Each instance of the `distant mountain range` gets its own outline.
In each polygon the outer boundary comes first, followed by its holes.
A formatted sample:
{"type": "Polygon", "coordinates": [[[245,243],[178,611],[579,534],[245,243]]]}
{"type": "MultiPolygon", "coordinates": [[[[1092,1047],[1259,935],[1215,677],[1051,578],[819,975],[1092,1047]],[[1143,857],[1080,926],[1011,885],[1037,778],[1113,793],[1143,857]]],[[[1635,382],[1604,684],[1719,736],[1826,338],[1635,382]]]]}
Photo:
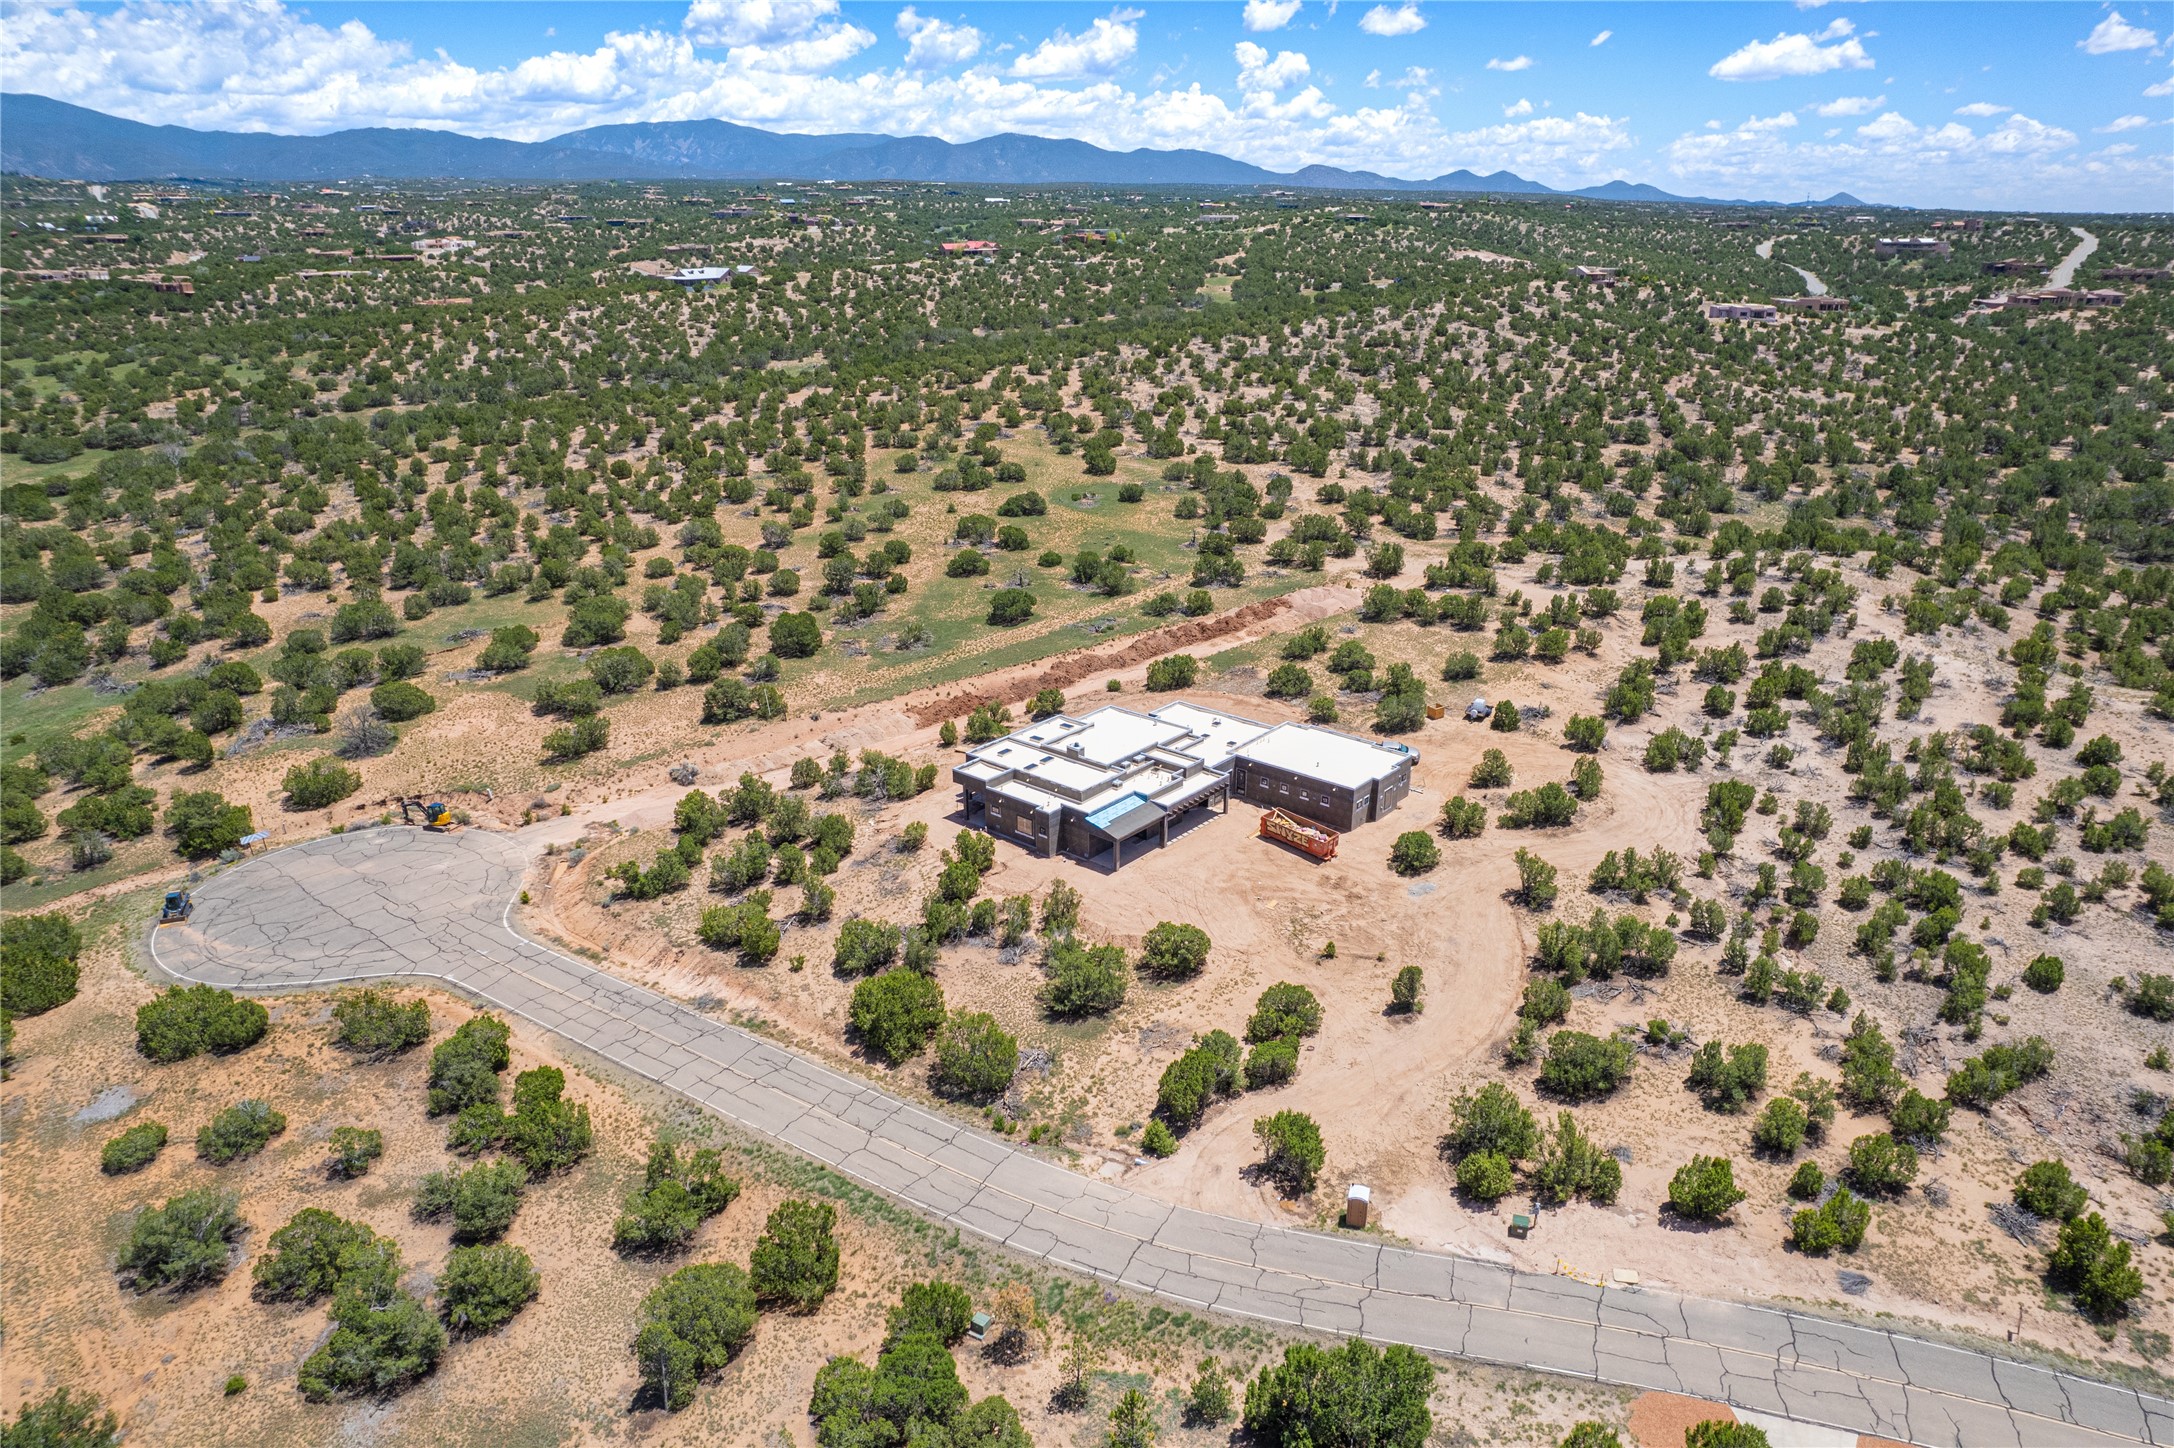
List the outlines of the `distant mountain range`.
{"type": "MultiPolygon", "coordinates": [[[[1623,180],[1563,192],[1503,170],[1483,176],[1462,169],[1421,181],[1316,165],[1282,174],[1207,151],[1142,149],[1120,153],[1079,141],[1006,133],[966,143],[866,133],[819,135],[779,133],[718,120],[605,125],[529,144],[426,129],[366,128],[305,137],[146,125],[34,94],[0,94],[0,171],[88,181],[187,179],[243,182],[456,179],[517,181],[838,179],[977,184],[1205,185],[1366,192],[1556,195],[1608,200],[1764,206],[1783,204],[1682,196],[1623,180]]],[[[1839,192],[1811,205],[1860,207],[1868,204],[1839,192]]]]}

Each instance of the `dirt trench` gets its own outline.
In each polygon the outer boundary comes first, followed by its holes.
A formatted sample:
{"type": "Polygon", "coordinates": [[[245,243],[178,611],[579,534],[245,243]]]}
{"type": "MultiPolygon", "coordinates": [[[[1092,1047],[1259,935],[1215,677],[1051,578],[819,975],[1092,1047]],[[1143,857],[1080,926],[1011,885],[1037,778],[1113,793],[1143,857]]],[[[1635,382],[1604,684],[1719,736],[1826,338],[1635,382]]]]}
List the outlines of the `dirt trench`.
{"type": "Polygon", "coordinates": [[[1064,690],[1098,674],[1142,664],[1180,650],[1242,634],[1264,632],[1263,625],[1282,622],[1310,621],[1353,606],[1349,589],[1341,585],[1324,585],[1273,598],[1260,600],[1225,613],[1182,621],[1149,631],[1110,647],[1085,647],[1040,663],[988,675],[971,686],[940,693],[913,705],[910,712],[916,726],[925,728],[961,716],[986,703],[1018,704],[1047,688],[1064,690]]]}

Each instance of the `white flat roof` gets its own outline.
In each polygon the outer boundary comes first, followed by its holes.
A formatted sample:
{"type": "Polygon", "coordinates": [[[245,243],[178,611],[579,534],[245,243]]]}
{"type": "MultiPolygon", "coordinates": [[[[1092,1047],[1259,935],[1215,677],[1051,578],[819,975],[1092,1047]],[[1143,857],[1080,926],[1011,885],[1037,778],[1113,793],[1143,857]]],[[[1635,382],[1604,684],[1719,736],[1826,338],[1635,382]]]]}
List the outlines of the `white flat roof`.
{"type": "Polygon", "coordinates": [[[1391,773],[1409,758],[1409,752],[1392,745],[1382,745],[1317,727],[1285,723],[1270,730],[1238,752],[1245,759],[1356,790],[1391,773]]]}
{"type": "Polygon", "coordinates": [[[1153,711],[1154,718],[1182,727],[1188,735],[1197,736],[1199,742],[1188,747],[1187,751],[1217,770],[1225,768],[1230,758],[1269,731],[1269,726],[1239,716],[1207,710],[1188,702],[1178,701],[1153,711]]]}

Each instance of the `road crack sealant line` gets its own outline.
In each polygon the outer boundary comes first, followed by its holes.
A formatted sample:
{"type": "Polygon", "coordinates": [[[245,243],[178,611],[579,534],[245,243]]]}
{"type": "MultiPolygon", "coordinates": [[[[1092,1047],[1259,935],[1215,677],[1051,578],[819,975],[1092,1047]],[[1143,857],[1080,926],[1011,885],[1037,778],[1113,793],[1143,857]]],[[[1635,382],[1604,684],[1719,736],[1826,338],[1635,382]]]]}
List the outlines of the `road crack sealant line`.
{"type": "MultiPolygon", "coordinates": [[[[2145,1430],[2142,1438],[2088,1427],[2084,1431],[2153,1444],[2151,1412],[2141,1391],[1874,1326],[1822,1319],[1752,1303],[1719,1304],[1778,1320],[1788,1328],[1790,1347],[1787,1354],[1706,1341],[1688,1334],[1602,1321],[1601,1310],[1609,1293],[1626,1290],[1602,1288],[1589,1317],[1569,1314],[1406,1291],[1382,1283],[1382,1255],[1389,1249],[1379,1246],[1366,1283],[1324,1277],[1301,1268],[1263,1265],[1257,1250],[1248,1261],[1190,1247],[1162,1246],[1155,1237],[1179,1210],[1175,1205],[1142,1198],[1163,1210],[1147,1236],[1026,1197],[991,1181],[1001,1161],[985,1164],[979,1176],[907,1144],[877,1137],[874,1129],[855,1126],[863,1135],[901,1153],[923,1168],[913,1185],[949,1172],[1022,1209],[1015,1231],[1038,1212],[1096,1231],[1133,1238],[1124,1266],[1114,1272],[1053,1255],[1056,1245],[1038,1250],[1018,1244],[905,1187],[886,1186],[846,1164],[851,1151],[835,1157],[826,1144],[789,1141],[783,1134],[807,1119],[831,1113],[813,1102],[801,1101],[798,1113],[778,1127],[764,1126],[727,1107],[670,1082],[633,1061],[622,1061],[572,1038],[562,1025],[445,970],[389,969],[376,971],[315,976],[304,982],[245,984],[238,988],[271,994],[406,977],[437,982],[566,1039],[574,1046],[719,1115],[758,1136],[771,1138],[874,1192],[901,1201],[932,1218],[1017,1254],[1053,1263],[1064,1270],[1208,1311],[1301,1330],[1347,1335],[1308,1319],[1306,1299],[1294,1297],[1293,1316],[1287,1317],[1196,1296],[1128,1275],[1143,1250],[1155,1247],[1197,1263],[1216,1264],[1254,1274],[1271,1273],[1314,1286],[1379,1295],[1390,1300],[1466,1311],[1457,1349],[1364,1330],[1364,1303],[1356,1306],[1361,1327],[1347,1334],[1498,1366],[1622,1386],[1644,1387],[1649,1385],[1603,1374],[1597,1368],[1604,1346],[1599,1333],[1618,1333],[1641,1341],[1693,1344],[1715,1353],[1726,1398],[1754,1397],[1734,1385],[1739,1379],[1763,1385],[1791,1419],[1846,1431],[1865,1432],[1861,1425],[1831,1421],[1812,1410],[1790,1409],[1778,1374],[1794,1370],[1825,1373],[1850,1386],[1876,1419],[1898,1420],[1909,1434],[1910,1392],[2005,1413],[2019,1430],[2033,1423],[2059,1429],[2078,1429],[2069,1382],[2132,1398],[2145,1430]],[[1589,1369],[1496,1356],[1468,1346],[1479,1311],[1498,1312],[1527,1322],[1569,1325],[1597,1333],[1589,1353],[1596,1366],[1589,1369]],[[1799,1327],[1834,1327],[1875,1335],[1887,1342],[1898,1377],[1882,1377],[1842,1365],[1839,1354],[1832,1366],[1806,1362],[1798,1335],[1799,1327]],[[1981,1398],[1915,1381],[1901,1348],[1931,1349],[1982,1364],[1996,1397],[1981,1398]],[[2071,1417],[2062,1420],[2018,1405],[1999,1375],[2001,1365],[2050,1379],[2071,1417]],[[1902,1401],[1890,1409],[1880,1409],[1862,1387],[1871,1383],[1894,1390],[1902,1401]],[[1748,1376],[1728,1366],[1727,1359],[1749,1359],[1763,1370],[1748,1376]]],[[[691,1026],[695,1039],[683,1042],[661,1036],[652,1026],[628,1023],[632,1032],[756,1080],[779,1069],[756,1073],[701,1050],[703,1034],[722,1033],[738,1037],[747,1045],[779,1052],[790,1058],[784,1066],[811,1072],[819,1083],[851,1100],[875,1097],[906,1122],[941,1142],[971,1139],[971,1130],[780,1044],[733,1025],[711,1019],[651,989],[626,980],[516,931],[510,917],[515,900],[509,895],[496,923],[513,946],[516,959],[532,951],[570,968],[575,984],[598,985],[635,1005],[659,1009],[691,1026]]],[[[1339,1241],[1274,1224],[1245,1222],[1234,1219],[1219,1219],[1244,1229],[1255,1244],[1270,1234],[1290,1241],[1339,1241]]],[[[1456,1292],[1455,1267],[1463,1263],[1509,1273],[1508,1292],[1514,1292],[1526,1275],[1481,1258],[1444,1253],[1420,1253],[1451,1264],[1451,1292],[1456,1292]]],[[[544,999],[577,1000],[567,988],[507,962],[493,965],[539,989],[544,999]]],[[[159,927],[153,926],[148,947],[161,972],[187,982],[220,985],[171,967],[158,949],[159,927]]],[[[1035,1160],[1008,1143],[992,1142],[1015,1159],[1035,1160]]],[[[1660,1293],[1661,1299],[1678,1305],[1701,1300],[1660,1293]]],[[[1678,1371],[1664,1356],[1659,1364],[1673,1377],[1678,1371]]],[[[1771,1411],[1752,1402],[1744,1403],[1754,1411],[1771,1411]]],[[[1620,1310],[1637,1313],[1636,1304],[1624,1304],[1620,1310]]],[[[1645,1294],[1641,1289],[1625,1293],[1634,1298],[1645,1294]]]]}

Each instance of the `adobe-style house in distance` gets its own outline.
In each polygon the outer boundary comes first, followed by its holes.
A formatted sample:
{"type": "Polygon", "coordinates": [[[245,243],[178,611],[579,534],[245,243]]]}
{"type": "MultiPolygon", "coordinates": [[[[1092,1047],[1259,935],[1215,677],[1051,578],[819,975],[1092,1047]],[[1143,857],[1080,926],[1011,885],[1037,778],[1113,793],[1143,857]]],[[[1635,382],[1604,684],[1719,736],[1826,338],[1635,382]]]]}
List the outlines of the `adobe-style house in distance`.
{"type": "Polygon", "coordinates": [[[1062,853],[1086,860],[1109,850],[1113,866],[1122,866],[1126,844],[1153,834],[1166,844],[1172,824],[1194,809],[1237,801],[1280,808],[1344,831],[1396,809],[1408,792],[1418,753],[1410,747],[1303,724],[1270,725],[1178,700],[1146,713],[1112,704],[1078,716],[1056,714],[977,747],[953,770],[968,821],[1047,858],[1062,853]]]}

